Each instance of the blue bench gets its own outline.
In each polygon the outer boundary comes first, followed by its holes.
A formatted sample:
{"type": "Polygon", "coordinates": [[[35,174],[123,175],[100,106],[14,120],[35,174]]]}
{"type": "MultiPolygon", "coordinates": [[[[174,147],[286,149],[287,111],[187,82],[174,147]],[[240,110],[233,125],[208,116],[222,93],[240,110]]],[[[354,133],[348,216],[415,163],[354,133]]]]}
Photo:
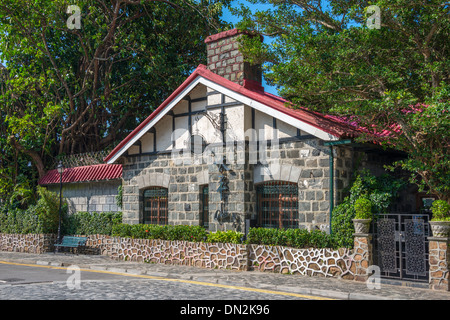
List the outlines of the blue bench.
{"type": "Polygon", "coordinates": [[[57,248],[69,248],[69,250],[73,250],[74,252],[75,250],[78,255],[78,249],[80,248],[84,248],[86,244],[87,240],[87,237],[66,236],[65,237],[64,235],[63,239],[60,244],[55,244],[56,249],[57,248]]]}

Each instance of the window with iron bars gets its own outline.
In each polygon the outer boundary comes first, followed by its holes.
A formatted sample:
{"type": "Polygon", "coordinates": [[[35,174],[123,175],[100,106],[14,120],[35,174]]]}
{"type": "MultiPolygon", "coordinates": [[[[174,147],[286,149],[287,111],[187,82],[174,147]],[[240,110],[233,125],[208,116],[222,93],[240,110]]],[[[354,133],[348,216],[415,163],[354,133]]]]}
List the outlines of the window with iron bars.
{"type": "Polygon", "coordinates": [[[257,202],[258,226],[266,228],[299,228],[298,196],[298,184],[284,181],[270,181],[256,186],[257,194],[257,202]]]}
{"type": "Polygon", "coordinates": [[[143,194],[144,209],[143,214],[143,221],[145,224],[149,224],[164,225],[168,224],[168,189],[160,187],[152,187],[145,190],[143,194]]]}

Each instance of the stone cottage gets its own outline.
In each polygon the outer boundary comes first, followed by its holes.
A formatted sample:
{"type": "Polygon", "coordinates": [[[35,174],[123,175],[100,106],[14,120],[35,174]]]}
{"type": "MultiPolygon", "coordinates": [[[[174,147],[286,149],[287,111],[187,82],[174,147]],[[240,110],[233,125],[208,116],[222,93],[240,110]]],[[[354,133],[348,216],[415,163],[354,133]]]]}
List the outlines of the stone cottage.
{"type": "Polygon", "coordinates": [[[211,231],[232,229],[243,231],[249,226],[320,229],[329,232],[332,208],[343,198],[343,191],[349,184],[356,162],[375,171],[382,170],[380,165],[401,155],[385,152],[375,146],[358,145],[352,141],[361,131],[337,118],[301,109],[294,109],[282,98],[265,92],[261,84],[261,68],[245,62],[238,46],[238,39],[244,32],[233,29],[206,38],[208,56],[207,65],[200,65],[153,113],[112,150],[105,160],[107,164],[123,164],[123,218],[125,223],[173,224],[202,225],[211,231]]]}

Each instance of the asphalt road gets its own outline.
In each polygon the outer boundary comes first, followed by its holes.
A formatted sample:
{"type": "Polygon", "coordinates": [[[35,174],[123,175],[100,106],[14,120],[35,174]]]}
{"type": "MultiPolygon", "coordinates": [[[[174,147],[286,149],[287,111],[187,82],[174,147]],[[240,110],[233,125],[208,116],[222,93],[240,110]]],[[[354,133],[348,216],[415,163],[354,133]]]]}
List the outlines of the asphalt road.
{"type": "Polygon", "coordinates": [[[0,268],[0,300],[198,300],[216,300],[220,301],[229,300],[239,301],[256,300],[266,301],[281,300],[297,300],[320,299],[319,297],[259,289],[231,286],[202,282],[150,276],[122,274],[112,272],[77,269],[69,269],[62,267],[43,266],[1,263],[0,268]]]}

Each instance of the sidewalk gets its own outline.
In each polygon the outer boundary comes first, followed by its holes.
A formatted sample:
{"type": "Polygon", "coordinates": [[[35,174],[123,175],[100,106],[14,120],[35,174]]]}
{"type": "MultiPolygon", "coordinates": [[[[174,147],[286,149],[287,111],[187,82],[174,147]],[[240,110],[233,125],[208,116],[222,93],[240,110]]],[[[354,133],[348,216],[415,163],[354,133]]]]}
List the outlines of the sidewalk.
{"type": "Polygon", "coordinates": [[[269,273],[265,273],[254,271],[241,272],[226,270],[197,268],[193,267],[118,261],[106,256],[92,255],[55,254],[51,253],[41,254],[33,254],[10,252],[0,252],[0,262],[10,262],[14,263],[59,266],[65,266],[76,265],[82,269],[101,270],[119,273],[138,274],[168,278],[190,280],[228,285],[256,288],[332,298],[346,300],[398,300],[450,300],[450,292],[435,291],[427,289],[408,286],[393,285],[381,283],[381,289],[369,289],[365,283],[329,278],[269,273]]]}

